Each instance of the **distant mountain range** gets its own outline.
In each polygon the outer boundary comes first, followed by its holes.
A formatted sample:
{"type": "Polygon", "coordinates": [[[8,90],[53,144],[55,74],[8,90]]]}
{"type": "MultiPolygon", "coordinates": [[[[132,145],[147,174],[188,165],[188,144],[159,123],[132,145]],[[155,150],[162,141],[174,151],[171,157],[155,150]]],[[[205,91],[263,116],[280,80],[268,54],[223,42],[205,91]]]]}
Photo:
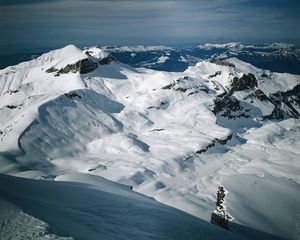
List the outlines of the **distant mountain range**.
{"type": "MultiPolygon", "coordinates": [[[[178,72],[186,70],[188,66],[194,66],[198,61],[205,60],[218,59],[216,58],[224,59],[232,57],[236,57],[253,65],[259,68],[270,70],[276,72],[285,72],[295,74],[300,74],[300,49],[297,45],[282,43],[276,43],[257,45],[245,45],[239,42],[232,42],[234,43],[216,44],[205,44],[191,47],[177,48],[161,46],[108,46],[100,47],[114,56],[121,62],[128,64],[134,67],[143,67],[165,71],[174,71],[178,72]]],[[[16,64],[22,61],[30,60],[41,54],[43,52],[38,52],[36,53],[26,54],[0,55],[0,68],[4,68],[8,66],[16,64]]]]}

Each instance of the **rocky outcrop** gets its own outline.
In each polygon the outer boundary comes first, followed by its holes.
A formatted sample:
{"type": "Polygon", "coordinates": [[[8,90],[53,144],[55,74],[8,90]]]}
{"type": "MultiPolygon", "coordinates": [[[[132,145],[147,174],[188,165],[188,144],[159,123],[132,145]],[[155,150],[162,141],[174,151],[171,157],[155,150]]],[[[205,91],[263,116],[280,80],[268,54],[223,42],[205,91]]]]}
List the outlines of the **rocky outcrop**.
{"type": "Polygon", "coordinates": [[[51,73],[59,71],[60,70],[53,67],[50,68],[46,70],[47,73],[51,73]]]}
{"type": "Polygon", "coordinates": [[[10,109],[14,109],[19,107],[18,106],[12,105],[7,105],[6,107],[10,109]]]}
{"type": "Polygon", "coordinates": [[[263,116],[263,120],[280,120],[284,119],[284,115],[280,108],[279,108],[275,106],[275,107],[271,113],[271,114],[263,116]]]}
{"type": "Polygon", "coordinates": [[[117,61],[116,58],[111,55],[108,56],[103,58],[99,61],[100,66],[101,65],[105,65],[109,64],[113,62],[116,62],[117,61]]]}
{"type": "Polygon", "coordinates": [[[98,64],[94,62],[90,59],[89,58],[85,58],[85,59],[80,60],[74,64],[69,64],[65,67],[60,69],[58,72],[58,73],[62,73],[62,74],[71,72],[74,73],[78,72],[81,74],[85,74],[93,71],[98,68],[98,64]]]}
{"type": "Polygon", "coordinates": [[[261,101],[268,101],[269,99],[269,98],[262,90],[258,89],[256,90],[255,91],[253,95],[258,99],[261,101]]]}
{"type": "Polygon", "coordinates": [[[208,76],[209,80],[211,78],[213,78],[217,76],[222,74],[222,72],[220,71],[218,71],[213,74],[208,76]]]}
{"type": "Polygon", "coordinates": [[[234,68],[236,66],[234,64],[230,63],[225,60],[220,58],[215,58],[217,59],[213,60],[213,64],[214,63],[218,65],[232,67],[234,68]]]}
{"type": "Polygon", "coordinates": [[[82,98],[80,95],[75,92],[69,92],[71,93],[66,93],[64,94],[67,98],[72,99],[77,97],[78,98],[82,98]]]}
{"type": "Polygon", "coordinates": [[[204,148],[197,151],[195,152],[198,154],[199,154],[203,153],[207,151],[211,148],[215,146],[215,144],[216,140],[214,140],[204,148]]]}
{"type": "Polygon", "coordinates": [[[247,110],[246,110],[241,106],[239,101],[229,93],[227,93],[223,95],[216,98],[214,102],[214,106],[212,111],[215,115],[219,115],[223,117],[225,117],[229,119],[233,119],[243,117],[247,118],[250,117],[247,113],[247,110]]]}
{"type": "Polygon", "coordinates": [[[258,85],[256,77],[252,74],[251,73],[247,74],[244,74],[241,78],[235,77],[233,78],[232,83],[232,90],[235,91],[241,91],[249,89],[254,89],[258,85]]]}
{"type": "Polygon", "coordinates": [[[82,59],[73,64],[69,64],[64,67],[60,69],[56,69],[55,67],[52,67],[46,70],[47,73],[51,73],[56,72],[56,75],[54,76],[59,76],[59,74],[73,73],[77,73],[78,72],[81,74],[85,74],[93,71],[97,69],[98,65],[98,64],[94,62],[90,59],[88,58],[84,58],[86,59],[82,59]]]}
{"type": "Polygon", "coordinates": [[[217,194],[216,207],[211,216],[211,223],[219,226],[225,229],[229,230],[229,222],[232,218],[226,210],[225,205],[225,191],[224,187],[220,186],[218,188],[217,194]]]}
{"type": "Polygon", "coordinates": [[[198,154],[199,154],[203,153],[207,151],[211,148],[213,148],[215,146],[216,142],[222,145],[225,145],[228,141],[232,139],[232,135],[227,136],[225,139],[223,139],[215,138],[217,139],[215,139],[204,148],[195,152],[198,154]]]}
{"type": "Polygon", "coordinates": [[[216,141],[222,145],[224,145],[229,141],[232,139],[232,135],[228,135],[225,139],[216,139],[216,141]]]}
{"type": "Polygon", "coordinates": [[[204,85],[189,86],[184,82],[189,79],[186,75],[185,77],[176,80],[176,81],[161,88],[163,90],[172,90],[184,93],[187,92],[188,94],[188,96],[198,93],[200,91],[202,91],[208,93],[209,91],[209,89],[204,85]]]}
{"type": "Polygon", "coordinates": [[[300,118],[300,111],[299,113],[300,105],[300,84],[298,84],[292,89],[288,91],[284,92],[279,92],[272,94],[268,97],[269,100],[275,107],[271,114],[266,116],[264,116],[264,119],[274,120],[275,119],[280,120],[282,119],[291,117],[296,118],[300,118]]]}

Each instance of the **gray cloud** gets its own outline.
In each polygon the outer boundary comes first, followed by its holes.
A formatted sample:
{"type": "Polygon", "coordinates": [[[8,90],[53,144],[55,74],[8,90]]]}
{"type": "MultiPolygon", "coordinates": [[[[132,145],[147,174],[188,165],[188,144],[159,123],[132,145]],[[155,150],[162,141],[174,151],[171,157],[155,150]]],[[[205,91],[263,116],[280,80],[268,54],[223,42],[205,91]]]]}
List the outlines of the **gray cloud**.
{"type": "Polygon", "coordinates": [[[275,0],[271,1],[267,0],[254,1],[244,0],[206,0],[200,1],[192,0],[188,1],[174,0],[103,0],[99,1],[93,0],[65,0],[36,2],[31,0],[29,4],[19,5],[21,1],[13,0],[14,4],[2,4],[0,12],[1,35],[0,46],[1,51],[17,51],[42,47],[56,47],[71,43],[82,45],[99,44],[113,45],[118,44],[172,44],[223,40],[224,41],[284,41],[288,40],[295,41],[300,41],[300,32],[299,27],[300,17],[297,13],[300,8],[298,1],[286,0],[275,0]]]}
{"type": "Polygon", "coordinates": [[[10,5],[25,5],[29,4],[44,3],[51,2],[62,1],[60,0],[41,0],[43,1],[39,0],[25,0],[27,1],[21,0],[0,0],[0,6],[3,5],[1,6],[10,5]]]}

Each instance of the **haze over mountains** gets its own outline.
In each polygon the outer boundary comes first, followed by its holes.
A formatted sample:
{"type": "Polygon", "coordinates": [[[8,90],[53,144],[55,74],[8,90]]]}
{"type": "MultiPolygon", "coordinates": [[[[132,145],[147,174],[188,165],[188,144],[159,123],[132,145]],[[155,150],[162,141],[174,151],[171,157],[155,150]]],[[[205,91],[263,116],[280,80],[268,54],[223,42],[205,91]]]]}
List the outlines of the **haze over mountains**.
{"type": "Polygon", "coordinates": [[[220,44],[207,44],[185,49],[142,46],[134,47],[95,47],[80,49],[72,45],[43,54],[29,61],[0,70],[0,172],[1,226],[1,239],[22,239],[26,238],[47,239],[98,239],[100,235],[106,239],[220,239],[290,239],[298,236],[299,228],[296,221],[300,203],[299,170],[300,129],[299,125],[300,107],[300,76],[294,74],[299,72],[299,49],[291,44],[274,44],[259,46],[246,46],[240,43],[220,44]]]}

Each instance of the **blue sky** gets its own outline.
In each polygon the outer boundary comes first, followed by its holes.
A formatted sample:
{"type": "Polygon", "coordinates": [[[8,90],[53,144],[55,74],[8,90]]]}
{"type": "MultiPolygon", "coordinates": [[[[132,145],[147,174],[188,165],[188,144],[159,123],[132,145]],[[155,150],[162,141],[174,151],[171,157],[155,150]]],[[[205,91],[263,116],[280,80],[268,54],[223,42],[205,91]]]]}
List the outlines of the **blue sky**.
{"type": "Polygon", "coordinates": [[[118,45],[155,44],[176,45],[186,43],[220,42],[237,41],[252,43],[259,43],[275,41],[293,42],[300,43],[300,0],[188,0],[184,1],[178,0],[54,0],[0,0],[0,49],[1,53],[9,53],[29,51],[44,48],[56,48],[72,43],[80,46],[97,45],[118,45]]]}

